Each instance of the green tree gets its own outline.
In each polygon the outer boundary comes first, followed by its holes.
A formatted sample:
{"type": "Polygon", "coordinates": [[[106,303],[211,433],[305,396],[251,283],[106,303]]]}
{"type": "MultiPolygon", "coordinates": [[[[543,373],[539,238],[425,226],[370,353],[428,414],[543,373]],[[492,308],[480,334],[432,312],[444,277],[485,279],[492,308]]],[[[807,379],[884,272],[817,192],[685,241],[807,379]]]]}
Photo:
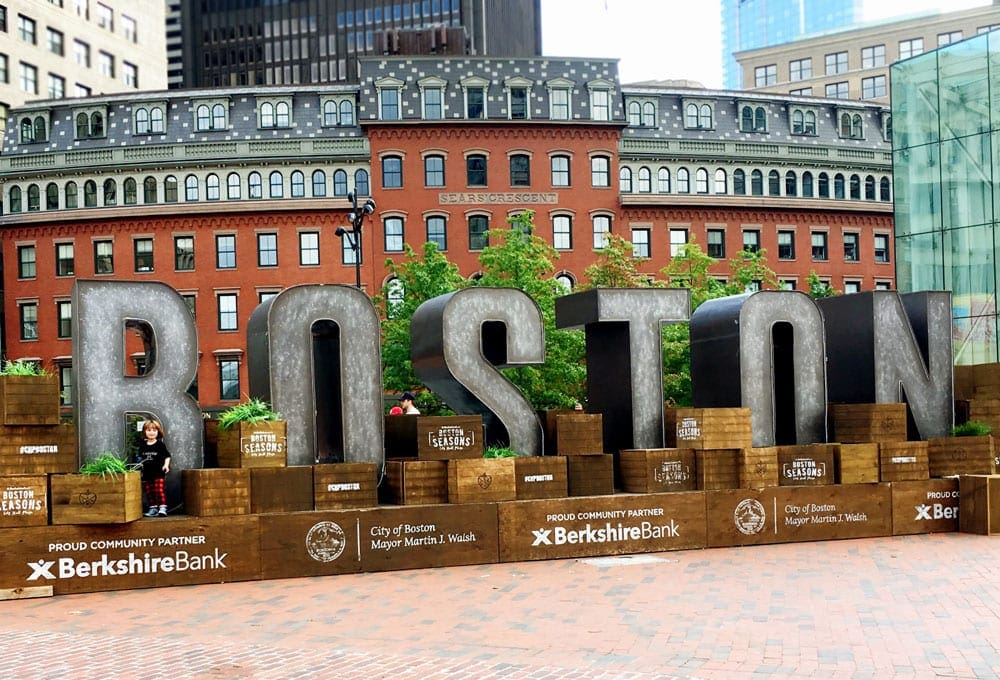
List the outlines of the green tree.
{"type": "Polygon", "coordinates": [[[726,295],[740,294],[753,289],[776,289],[780,287],[776,273],[768,266],[766,250],[762,248],[755,251],[746,248],[728,261],[732,276],[728,285],[726,295]]]}
{"type": "Polygon", "coordinates": [[[612,233],[607,233],[605,247],[596,250],[596,261],[585,269],[584,274],[589,283],[581,285],[581,289],[608,287],[626,288],[635,287],[643,287],[663,285],[662,282],[651,281],[647,276],[639,273],[638,268],[642,265],[649,262],[649,258],[633,257],[633,245],[622,237],[612,233]]]}
{"type": "Polygon", "coordinates": [[[815,299],[835,296],[840,293],[828,283],[820,279],[815,270],[811,270],[807,279],[808,293],[809,297],[815,299]]]}

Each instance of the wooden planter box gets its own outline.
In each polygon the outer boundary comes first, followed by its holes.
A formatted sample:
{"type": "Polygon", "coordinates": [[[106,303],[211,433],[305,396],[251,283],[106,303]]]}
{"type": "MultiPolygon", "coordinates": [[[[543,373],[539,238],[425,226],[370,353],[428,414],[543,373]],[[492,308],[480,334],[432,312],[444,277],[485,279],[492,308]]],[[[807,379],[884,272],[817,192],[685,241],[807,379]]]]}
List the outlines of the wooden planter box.
{"type": "Polygon", "coordinates": [[[373,507],[377,505],[377,471],[375,463],[333,463],[313,466],[313,495],[315,510],[332,510],[373,507]]]}
{"type": "Polygon", "coordinates": [[[614,494],[614,454],[609,454],[583,456],[579,455],[567,456],[568,492],[570,497],[577,496],[608,495],[614,494]]]}
{"type": "Polygon", "coordinates": [[[71,474],[54,474],[49,476],[49,493],[53,525],[76,524],[117,524],[131,522],[142,517],[142,496],[141,477],[139,472],[128,472],[111,476],[71,474]]]}
{"type": "Polygon", "coordinates": [[[889,481],[912,481],[929,479],[928,452],[928,444],[925,440],[911,442],[884,442],[880,444],[880,480],[884,482],[889,481]]]}
{"type": "Polygon", "coordinates": [[[678,408],[668,403],[664,404],[664,448],[677,448],[677,430],[676,426],[677,418],[677,412],[678,408]]]}
{"type": "Polygon", "coordinates": [[[928,440],[929,477],[940,477],[956,475],[992,475],[998,473],[998,454],[992,434],[980,436],[970,436],[935,438],[928,440]]]}
{"type": "Polygon", "coordinates": [[[387,460],[385,464],[386,471],[383,488],[386,502],[397,505],[439,504],[448,502],[448,481],[447,462],[438,460],[432,461],[422,461],[414,459],[404,459],[402,460],[387,460]]]}
{"type": "Polygon", "coordinates": [[[48,485],[47,474],[0,476],[0,528],[8,528],[47,525],[49,520],[48,485]]]}
{"type": "Polygon", "coordinates": [[[959,477],[959,528],[961,532],[989,535],[1000,534],[1000,475],[964,475],[959,477]]]}
{"type": "Polygon", "coordinates": [[[966,420],[981,422],[990,425],[994,431],[1000,432],[1000,394],[995,394],[991,397],[981,396],[968,400],[965,405],[965,409],[967,417],[966,420]]]}
{"type": "Polygon", "coordinates": [[[567,458],[563,456],[528,456],[515,458],[515,472],[516,500],[522,500],[564,498],[568,496],[568,477],[567,458]]]}
{"type": "Polygon", "coordinates": [[[547,410],[539,412],[544,432],[544,450],[547,455],[600,455],[604,453],[603,432],[603,416],[599,414],[590,414],[578,411],[564,410],[547,410]]]}
{"type": "Polygon", "coordinates": [[[185,509],[188,515],[204,517],[234,515],[245,515],[250,513],[250,469],[234,468],[217,468],[213,469],[182,469],[182,481],[184,489],[185,509]]]}
{"type": "Polygon", "coordinates": [[[832,437],[835,441],[843,443],[858,443],[907,441],[906,405],[902,403],[883,403],[879,404],[830,404],[828,408],[832,432],[832,437]]]}
{"type": "Polygon", "coordinates": [[[481,415],[445,416],[398,415],[385,417],[385,455],[395,458],[409,458],[416,457],[421,460],[444,460],[462,458],[481,458],[484,451],[484,431],[481,415]]]}
{"type": "Polygon", "coordinates": [[[739,469],[739,489],[761,489],[778,486],[779,482],[778,447],[753,447],[741,449],[738,457],[739,469]]]}
{"type": "Polygon", "coordinates": [[[751,413],[749,408],[676,408],[676,445],[681,448],[708,449],[739,449],[752,447],[751,413]]]}
{"type": "Polygon", "coordinates": [[[776,447],[779,471],[779,486],[817,486],[835,483],[835,457],[836,445],[826,444],[813,444],[809,445],[785,446],[776,447]]]}
{"type": "Polygon", "coordinates": [[[699,490],[718,490],[739,488],[740,479],[739,466],[742,448],[729,448],[727,449],[696,449],[696,465],[699,490]]]}
{"type": "Polygon", "coordinates": [[[834,454],[836,483],[843,484],[866,483],[877,483],[880,477],[879,448],[879,443],[864,443],[850,444],[842,443],[837,445],[834,454]]]}
{"type": "Polygon", "coordinates": [[[313,466],[308,466],[276,467],[266,467],[250,468],[250,511],[255,514],[304,511],[314,510],[313,493],[313,466]]]}
{"type": "Polygon", "coordinates": [[[450,503],[466,503],[516,501],[515,458],[480,458],[478,459],[455,459],[447,461],[448,475],[448,499],[450,503]]]}
{"type": "Polygon", "coordinates": [[[218,428],[217,455],[218,467],[223,468],[285,467],[287,459],[286,421],[265,421],[257,423],[237,423],[226,429],[218,428]]]}
{"type": "Polygon", "coordinates": [[[642,449],[622,450],[618,457],[619,472],[623,491],[631,493],[648,493],[690,491],[697,490],[697,481],[695,451],[691,449],[669,448],[671,449],[642,449]]]}
{"type": "Polygon", "coordinates": [[[42,376],[22,376],[16,375],[0,376],[0,407],[3,425],[57,425],[60,421],[60,400],[58,376],[54,374],[42,376]]]}
{"type": "Polygon", "coordinates": [[[78,456],[77,431],[75,425],[66,423],[52,426],[0,426],[0,475],[62,473],[76,473],[80,467],[78,456]]]}

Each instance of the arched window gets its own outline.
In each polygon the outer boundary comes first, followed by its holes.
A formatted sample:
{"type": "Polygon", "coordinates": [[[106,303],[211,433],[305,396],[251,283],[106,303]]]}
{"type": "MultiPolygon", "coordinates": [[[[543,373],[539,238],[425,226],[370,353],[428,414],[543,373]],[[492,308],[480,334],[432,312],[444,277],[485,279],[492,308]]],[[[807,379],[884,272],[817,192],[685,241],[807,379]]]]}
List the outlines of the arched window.
{"type": "Polygon", "coordinates": [[[696,171],[696,193],[708,193],[708,171],[704,168],[698,168],[696,171]]]}
{"type": "Polygon", "coordinates": [[[232,172],[227,175],[227,199],[232,200],[237,200],[241,199],[241,179],[238,173],[232,172]]]}
{"type": "Polygon", "coordinates": [[[355,191],[357,196],[369,196],[370,192],[369,175],[367,171],[363,169],[358,169],[355,173],[354,179],[355,183],[355,191]]]}
{"type": "Polygon", "coordinates": [[[262,177],[259,172],[253,171],[248,176],[248,197],[251,199],[262,199],[262,177]]]}
{"type": "Polygon", "coordinates": [[[103,187],[103,205],[108,206],[112,206],[117,204],[117,186],[114,179],[109,178],[105,180],[103,187]]]}
{"type": "Polygon", "coordinates": [[[699,127],[706,129],[710,129],[712,126],[712,110],[710,106],[704,103],[699,110],[699,127]]]}
{"type": "Polygon", "coordinates": [[[10,189],[9,198],[9,209],[11,213],[18,213],[22,211],[22,195],[20,187],[14,186],[10,189]]]}
{"type": "Polygon", "coordinates": [[[864,192],[866,200],[876,200],[876,182],[874,176],[868,175],[865,179],[865,188],[864,192]]]}
{"type": "Polygon", "coordinates": [[[763,187],[763,175],[762,171],[756,169],[751,172],[751,194],[755,196],[762,196],[764,192],[763,187]]]}
{"type": "Polygon", "coordinates": [[[798,195],[797,176],[794,171],[787,171],[785,175],[785,196],[794,197],[798,195]]]}
{"type": "Polygon", "coordinates": [[[851,130],[850,115],[845,112],[840,115],[840,136],[845,138],[849,138],[851,134],[851,130]]]}
{"type": "Polygon", "coordinates": [[[555,277],[556,281],[560,286],[563,292],[567,294],[572,292],[576,284],[572,275],[567,272],[562,272],[555,277]]]}
{"type": "Polygon", "coordinates": [[[746,195],[746,180],[745,171],[741,169],[736,169],[733,173],[733,177],[734,195],[746,195]]]}
{"type": "Polygon", "coordinates": [[[340,117],[339,124],[342,126],[354,126],[354,106],[352,101],[345,100],[340,103],[340,117]]]}
{"type": "Polygon", "coordinates": [[[685,127],[690,128],[698,128],[698,106],[690,102],[685,108],[685,127]]]}
{"type": "Polygon", "coordinates": [[[34,134],[34,127],[30,118],[26,117],[21,120],[20,127],[20,133],[21,143],[31,143],[35,141],[34,134]]]}
{"type": "Polygon", "coordinates": [[[144,108],[138,108],[135,112],[135,134],[148,134],[150,130],[150,126],[149,111],[144,108]]]}
{"type": "Polygon", "coordinates": [[[727,174],[725,170],[719,167],[714,174],[714,193],[717,194],[723,195],[728,193],[727,178],[727,174]]]}
{"type": "Polygon", "coordinates": [[[690,193],[689,172],[686,168],[680,168],[677,172],[677,184],[679,193],[690,193]]]}
{"type": "Polygon", "coordinates": [[[766,110],[762,107],[756,107],[754,114],[754,130],[760,132],[766,132],[766,110]]]}
{"type": "Polygon", "coordinates": [[[291,197],[296,198],[300,198],[305,196],[305,188],[304,173],[297,170],[292,172],[290,177],[291,189],[291,197]]]}
{"type": "Polygon", "coordinates": [[[643,113],[642,126],[651,127],[655,125],[655,108],[652,102],[645,102],[643,105],[643,113]]]}
{"type": "Polygon", "coordinates": [[[619,189],[621,193],[631,193],[633,188],[632,185],[632,172],[630,168],[624,166],[620,168],[619,175],[619,189]]]}
{"type": "Polygon", "coordinates": [[[199,180],[194,174],[190,174],[185,177],[184,183],[185,185],[185,201],[195,201],[199,200],[199,180]]]}
{"type": "Polygon", "coordinates": [[[863,138],[863,127],[862,118],[859,114],[855,114],[852,118],[852,132],[851,136],[854,138],[859,139],[863,138]]]}
{"type": "Polygon", "coordinates": [[[816,135],[816,116],[814,112],[810,111],[805,114],[803,131],[805,134],[816,135]]]}
{"type": "Polygon", "coordinates": [[[651,170],[647,167],[641,167],[638,172],[638,184],[637,188],[640,193],[650,193],[652,189],[651,186],[651,170]]]}
{"type": "Polygon", "coordinates": [[[818,194],[820,198],[830,198],[829,181],[827,173],[820,173],[818,177],[818,194]]]}
{"type": "Polygon", "coordinates": [[[81,112],[76,117],[76,139],[83,139],[89,137],[89,119],[86,113],[81,112]]]}
{"type": "Polygon", "coordinates": [[[845,199],[845,177],[839,173],[834,176],[834,199],[845,199]]]}
{"type": "Polygon", "coordinates": [[[640,103],[636,101],[630,101],[628,109],[628,125],[634,127],[639,127],[642,123],[642,112],[640,103]]]}
{"type": "Polygon", "coordinates": [[[277,171],[272,171],[269,176],[269,198],[283,198],[283,177],[281,173],[277,171]]]}
{"type": "Polygon", "coordinates": [[[772,196],[776,196],[780,195],[780,173],[776,170],[771,170],[768,174],[768,194],[772,196]]]}
{"type": "Polygon", "coordinates": [[[326,176],[324,171],[320,170],[315,170],[312,174],[312,193],[313,197],[324,197],[327,195],[326,176]]]}
{"type": "Polygon", "coordinates": [[[323,120],[323,126],[334,126],[338,124],[337,109],[337,104],[334,100],[329,100],[324,103],[323,120]]]}
{"type": "Polygon", "coordinates": [[[90,135],[93,137],[104,137],[104,126],[103,117],[99,112],[95,112],[91,115],[90,126],[90,135]]]}
{"type": "Polygon", "coordinates": [[[891,184],[889,178],[884,177],[879,181],[880,187],[880,201],[891,201],[891,184]]]}
{"type": "Polygon", "coordinates": [[[852,174],[850,177],[850,198],[853,200],[861,200],[861,181],[860,176],[856,174],[852,174]]]}
{"type": "Polygon", "coordinates": [[[206,105],[199,105],[196,110],[197,130],[202,131],[209,130],[211,126],[210,108],[206,105]]]}
{"type": "Polygon", "coordinates": [[[39,116],[34,119],[34,141],[38,142],[47,140],[46,122],[44,118],[39,116]]]}
{"type": "Polygon", "coordinates": [[[87,180],[84,185],[84,207],[96,207],[97,203],[97,186],[95,181],[91,180],[87,180]]]}
{"type": "Polygon", "coordinates": [[[218,175],[214,173],[211,173],[206,176],[206,199],[212,201],[220,200],[221,196],[220,189],[220,181],[218,175]]]}
{"type": "Polygon", "coordinates": [[[143,204],[155,204],[157,201],[157,182],[155,178],[150,175],[143,180],[143,191],[144,189],[143,200],[143,204]]]}
{"type": "Polygon", "coordinates": [[[222,130],[226,128],[226,115],[225,107],[221,104],[215,104],[212,109],[212,121],[211,125],[212,129],[222,130]]]}
{"type": "Polygon", "coordinates": [[[813,198],[813,177],[811,172],[805,171],[802,176],[802,196],[806,198],[813,198]]]}
{"type": "Polygon", "coordinates": [[[164,117],[163,110],[157,107],[153,107],[150,112],[150,131],[153,133],[164,133],[164,117]]]}
{"type": "Polygon", "coordinates": [[[164,198],[165,202],[178,202],[178,183],[176,177],[171,175],[164,178],[164,198]]]}
{"type": "Polygon", "coordinates": [[[40,211],[40,187],[36,184],[32,184],[28,186],[27,193],[27,207],[29,212],[40,211]]]}
{"type": "Polygon", "coordinates": [[[70,181],[66,183],[65,191],[66,203],[65,207],[68,209],[74,209],[79,207],[78,199],[78,187],[76,182],[70,181]]]}
{"type": "Polygon", "coordinates": [[[57,210],[59,207],[59,187],[54,183],[49,183],[46,188],[46,210],[57,210]]]}
{"type": "Polygon", "coordinates": [[[792,114],[792,134],[804,134],[804,113],[800,110],[794,110],[792,114]]]}
{"type": "Polygon", "coordinates": [[[749,132],[753,130],[753,119],[754,119],[752,106],[743,106],[741,112],[741,120],[740,124],[742,132],[749,132]]]}
{"type": "Polygon", "coordinates": [[[261,106],[260,110],[261,122],[261,127],[266,128],[274,127],[275,123],[274,112],[274,106],[269,102],[264,102],[261,106]]]}
{"type": "Polygon", "coordinates": [[[133,178],[129,177],[123,182],[124,204],[129,205],[133,205],[137,203],[137,181],[133,178]]]}
{"type": "Polygon", "coordinates": [[[276,115],[275,123],[277,127],[284,128],[290,127],[290,110],[287,102],[279,102],[275,108],[275,117],[276,115]]]}
{"type": "Polygon", "coordinates": [[[658,193],[669,193],[671,190],[670,183],[671,185],[671,174],[669,169],[665,167],[661,167],[658,171],[658,193]]]}
{"type": "Polygon", "coordinates": [[[348,182],[347,173],[343,170],[339,169],[334,172],[333,179],[334,197],[345,197],[348,192],[348,182]]]}

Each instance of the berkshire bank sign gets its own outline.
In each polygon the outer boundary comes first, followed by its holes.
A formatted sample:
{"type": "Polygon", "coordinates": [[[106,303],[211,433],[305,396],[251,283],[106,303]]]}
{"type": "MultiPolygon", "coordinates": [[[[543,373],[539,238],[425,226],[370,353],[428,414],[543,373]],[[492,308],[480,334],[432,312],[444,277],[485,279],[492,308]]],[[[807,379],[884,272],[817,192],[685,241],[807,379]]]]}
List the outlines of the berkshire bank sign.
{"type": "MultiPolygon", "coordinates": [[[[556,326],[585,332],[588,373],[588,411],[604,414],[605,450],[663,447],[662,330],[665,324],[689,322],[694,407],[750,407],[754,446],[827,441],[826,403],[906,402],[921,439],[946,435],[953,422],[951,299],[949,292],[900,293],[875,291],[816,300],[796,291],[763,291],[706,301],[692,314],[687,289],[596,289],[564,296],[556,300],[556,326]]],[[[369,297],[355,286],[316,284],[293,286],[255,308],[248,324],[247,359],[251,394],[268,400],[288,421],[288,465],[312,465],[323,418],[339,418],[344,462],[381,462],[383,458],[383,406],[379,316],[369,297]]],[[[78,280],[73,288],[73,387],[80,452],[123,449],[123,416],[136,412],[154,414],[166,424],[178,469],[203,467],[202,413],[187,389],[196,376],[199,344],[194,320],[182,296],[164,283],[78,280]],[[149,370],[142,377],[124,376],[126,328],[139,328],[146,344],[149,370]]],[[[419,379],[459,414],[482,415],[488,441],[505,441],[521,455],[542,455],[544,432],[533,407],[498,368],[544,364],[544,326],[538,305],[519,289],[469,288],[437,297],[420,305],[411,322],[413,368],[419,379]]]]}

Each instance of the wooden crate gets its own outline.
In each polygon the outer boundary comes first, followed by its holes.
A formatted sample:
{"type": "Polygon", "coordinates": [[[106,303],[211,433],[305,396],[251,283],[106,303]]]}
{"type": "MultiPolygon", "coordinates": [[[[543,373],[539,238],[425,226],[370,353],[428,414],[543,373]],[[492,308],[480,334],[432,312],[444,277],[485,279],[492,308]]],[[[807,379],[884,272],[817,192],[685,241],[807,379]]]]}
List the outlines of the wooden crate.
{"type": "Polygon", "coordinates": [[[448,502],[453,503],[496,502],[516,500],[515,458],[479,458],[477,459],[452,459],[447,462],[448,476],[448,502]]]}
{"type": "Polygon", "coordinates": [[[218,450],[218,441],[219,425],[218,420],[206,419],[204,422],[204,460],[203,467],[210,468],[219,467],[217,454],[218,450]]]}
{"type": "Polygon", "coordinates": [[[384,481],[384,489],[387,502],[398,505],[414,505],[448,503],[448,477],[446,461],[422,461],[414,459],[386,460],[386,473],[384,481]]]}
{"type": "Polygon", "coordinates": [[[284,512],[309,511],[314,510],[313,495],[313,466],[275,467],[258,467],[250,468],[250,512],[256,514],[284,512]]]}
{"type": "Polygon", "coordinates": [[[964,475],[959,477],[959,528],[960,532],[988,535],[1000,534],[1000,475],[964,475]]]}
{"type": "Polygon", "coordinates": [[[681,448],[708,449],[739,449],[752,447],[751,413],[749,408],[677,408],[676,413],[676,436],[677,446],[681,448]]]}
{"type": "Polygon", "coordinates": [[[739,482],[739,489],[762,489],[779,485],[779,470],[777,452],[777,447],[754,447],[741,449],[738,460],[739,482]]]}
{"type": "Polygon", "coordinates": [[[742,448],[726,448],[722,449],[696,449],[696,466],[698,481],[698,490],[711,490],[734,489],[739,488],[740,481],[739,464],[742,448]]]}
{"type": "Polygon", "coordinates": [[[213,469],[182,469],[182,479],[186,514],[203,517],[250,514],[250,471],[246,468],[215,468],[213,469]]]}
{"type": "Polygon", "coordinates": [[[47,525],[49,520],[48,479],[44,473],[34,475],[22,475],[0,476],[0,528],[8,528],[47,525]]]}
{"type": "Polygon", "coordinates": [[[884,482],[925,480],[929,478],[928,451],[928,441],[914,441],[910,442],[880,442],[880,480],[884,482]]]}
{"type": "Polygon", "coordinates": [[[833,440],[843,443],[858,443],[907,441],[907,426],[906,405],[902,403],[883,403],[881,404],[830,404],[828,410],[833,440]]]}
{"type": "Polygon", "coordinates": [[[38,376],[16,375],[0,376],[0,407],[3,425],[57,425],[60,421],[60,401],[59,380],[57,374],[38,376]]]}
{"type": "Polygon", "coordinates": [[[1000,432],[1000,398],[977,397],[967,401],[966,408],[967,420],[981,422],[990,425],[993,430],[1000,432]]]}
{"type": "Polygon", "coordinates": [[[663,443],[665,448],[677,448],[677,430],[676,426],[677,416],[677,407],[667,403],[664,406],[664,441],[663,443]]]}
{"type": "Polygon", "coordinates": [[[264,421],[256,423],[236,423],[228,428],[218,428],[217,460],[219,468],[285,467],[287,459],[286,421],[264,421]]]}
{"type": "Polygon", "coordinates": [[[52,426],[0,426],[0,475],[60,473],[74,473],[79,470],[80,464],[78,457],[77,431],[75,425],[66,423],[52,426]]]}
{"type": "Polygon", "coordinates": [[[129,472],[113,475],[54,474],[49,476],[49,493],[52,525],[77,524],[119,524],[133,521],[142,517],[142,496],[141,477],[139,472],[129,472]]]}
{"type": "Polygon", "coordinates": [[[935,438],[928,440],[928,457],[930,478],[957,475],[990,475],[998,473],[998,454],[992,434],[981,436],[970,436],[935,438]]]}
{"type": "Polygon", "coordinates": [[[377,505],[377,469],[375,463],[333,463],[313,466],[315,510],[332,510],[373,507],[377,505]]]}
{"type": "Polygon", "coordinates": [[[835,452],[838,447],[834,444],[810,444],[808,445],[782,446],[776,447],[779,470],[779,486],[815,486],[835,483],[835,452]]]}
{"type": "Polygon", "coordinates": [[[921,534],[936,532],[953,532],[959,530],[959,517],[960,503],[958,478],[953,477],[948,479],[936,479],[896,482],[891,483],[893,514],[893,535],[921,534]]]}
{"type": "Polygon", "coordinates": [[[843,443],[837,444],[835,450],[835,478],[837,484],[875,483],[879,481],[879,444],[872,442],[851,444],[843,443]]]}
{"type": "Polygon", "coordinates": [[[603,416],[599,414],[591,414],[570,410],[545,410],[539,412],[544,432],[544,449],[547,455],[600,455],[604,454],[603,433],[603,416]]]}
{"type": "Polygon", "coordinates": [[[623,491],[631,493],[648,493],[690,491],[697,490],[697,480],[695,453],[694,449],[663,448],[665,449],[640,449],[622,450],[618,457],[618,467],[623,491]]]}
{"type": "Polygon", "coordinates": [[[585,456],[576,455],[567,457],[568,487],[569,496],[584,496],[609,495],[614,493],[614,454],[603,454],[598,456],[589,455],[585,456]]]}
{"type": "Polygon", "coordinates": [[[514,459],[515,463],[515,474],[516,500],[522,500],[564,498],[568,496],[568,481],[567,456],[522,456],[514,459]]]}
{"type": "Polygon", "coordinates": [[[484,431],[481,415],[443,416],[397,415],[384,417],[385,449],[387,456],[395,458],[417,458],[421,460],[446,460],[456,458],[481,458],[484,450],[484,431]]]}

